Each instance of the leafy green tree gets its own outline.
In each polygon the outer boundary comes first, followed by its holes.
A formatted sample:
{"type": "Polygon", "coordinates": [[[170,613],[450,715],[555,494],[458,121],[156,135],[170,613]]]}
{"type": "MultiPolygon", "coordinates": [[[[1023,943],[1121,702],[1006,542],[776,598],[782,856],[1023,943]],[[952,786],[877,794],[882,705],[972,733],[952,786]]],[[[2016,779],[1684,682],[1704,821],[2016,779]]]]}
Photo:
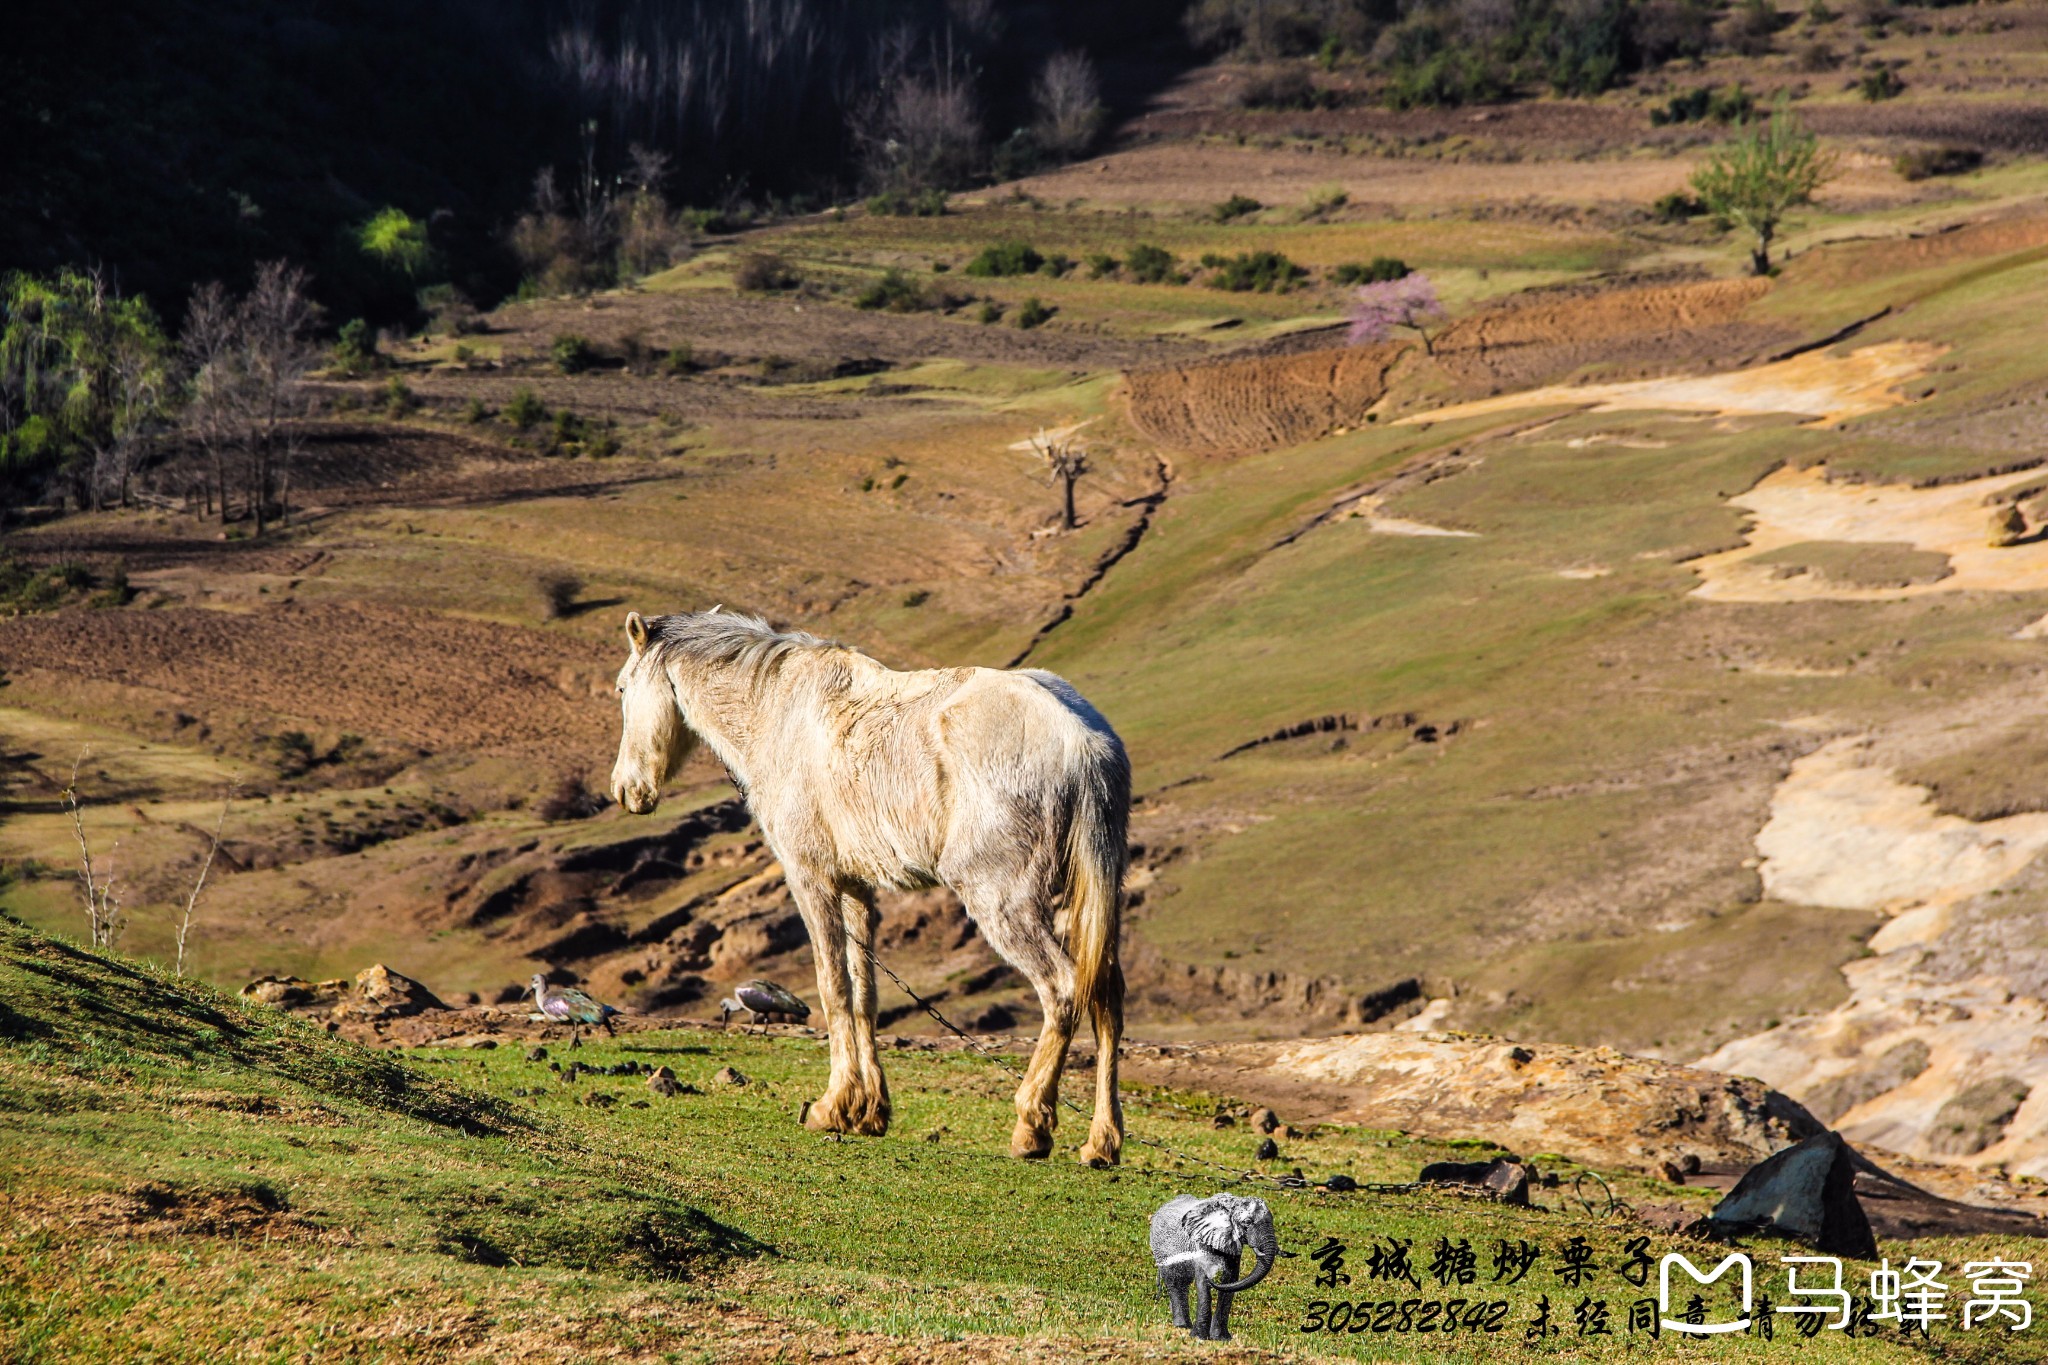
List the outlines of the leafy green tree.
{"type": "Polygon", "coordinates": [[[1715,152],[1694,174],[1691,184],[1708,211],[1753,235],[1752,264],[1755,275],[1770,273],[1769,251],[1780,222],[1792,208],[1812,202],[1812,196],[1835,172],[1835,158],[1820,148],[1817,136],[1804,130],[1780,101],[1766,124],[1743,123],[1733,141],[1715,152]]]}
{"type": "Polygon", "coordinates": [[[431,264],[433,255],[425,224],[396,207],[384,207],[356,230],[358,248],[373,259],[412,278],[420,276],[431,264]]]}
{"type": "Polygon", "coordinates": [[[47,277],[16,273],[0,282],[0,500],[26,493],[31,482],[55,469],[68,476],[79,504],[99,508],[111,494],[125,505],[140,452],[169,407],[168,346],[154,313],[143,298],[120,296],[98,272],[65,269],[47,277]]]}

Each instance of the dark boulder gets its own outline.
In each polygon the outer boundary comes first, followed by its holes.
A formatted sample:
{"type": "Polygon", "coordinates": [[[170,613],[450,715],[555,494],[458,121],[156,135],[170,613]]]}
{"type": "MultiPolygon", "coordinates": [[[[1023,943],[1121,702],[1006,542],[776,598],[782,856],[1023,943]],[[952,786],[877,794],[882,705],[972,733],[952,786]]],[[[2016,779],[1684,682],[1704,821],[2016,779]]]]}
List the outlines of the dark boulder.
{"type": "Polygon", "coordinates": [[[1855,1193],[1856,1158],[1840,1134],[1826,1131],[1778,1152],[1749,1170],[1710,1214],[1717,1231],[1725,1233],[1749,1230],[1773,1232],[1794,1238],[1826,1254],[1869,1260],[1878,1257],[1877,1244],[1868,1219],[1855,1193]]]}

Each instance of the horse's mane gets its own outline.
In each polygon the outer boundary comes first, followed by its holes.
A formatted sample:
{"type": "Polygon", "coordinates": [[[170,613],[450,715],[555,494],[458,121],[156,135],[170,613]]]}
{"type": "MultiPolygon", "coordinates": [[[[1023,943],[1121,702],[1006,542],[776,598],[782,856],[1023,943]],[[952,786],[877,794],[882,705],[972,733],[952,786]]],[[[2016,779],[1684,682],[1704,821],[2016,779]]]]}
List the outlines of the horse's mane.
{"type": "Polygon", "coordinates": [[[717,668],[758,678],[775,671],[790,654],[801,651],[841,650],[846,647],[801,631],[778,631],[761,618],[741,613],[717,611],[705,613],[669,614],[648,619],[649,650],[663,667],[680,662],[699,668],[717,668]]]}

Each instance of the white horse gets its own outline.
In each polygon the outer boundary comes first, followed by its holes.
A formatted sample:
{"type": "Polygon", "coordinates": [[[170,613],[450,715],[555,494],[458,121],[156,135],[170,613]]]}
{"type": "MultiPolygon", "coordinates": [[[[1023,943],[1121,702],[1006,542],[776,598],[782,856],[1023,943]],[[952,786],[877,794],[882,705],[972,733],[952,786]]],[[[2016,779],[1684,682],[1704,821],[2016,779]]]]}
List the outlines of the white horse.
{"type": "Polygon", "coordinates": [[[830,1079],[803,1121],[814,1130],[879,1135],[887,1130],[891,1105],[877,1052],[873,949],[877,889],[945,886],[956,892],[990,944],[1030,980],[1043,1006],[1044,1027],[1016,1099],[1013,1156],[1048,1156],[1057,1124],[1058,1083],[1081,1010],[1089,1012],[1097,1044],[1095,1108],[1081,1159],[1097,1166],[1118,1161],[1124,1133],[1116,1080],[1124,986],[1117,950],[1130,783],[1126,751],[1106,720],[1065,681],[1047,672],[969,668],[897,672],[845,647],[714,608],[711,612],[626,619],[631,654],[617,678],[624,727],[610,792],[628,811],[646,814],[700,737],[722,759],[778,858],[811,940],[830,1041],[830,1079]]]}

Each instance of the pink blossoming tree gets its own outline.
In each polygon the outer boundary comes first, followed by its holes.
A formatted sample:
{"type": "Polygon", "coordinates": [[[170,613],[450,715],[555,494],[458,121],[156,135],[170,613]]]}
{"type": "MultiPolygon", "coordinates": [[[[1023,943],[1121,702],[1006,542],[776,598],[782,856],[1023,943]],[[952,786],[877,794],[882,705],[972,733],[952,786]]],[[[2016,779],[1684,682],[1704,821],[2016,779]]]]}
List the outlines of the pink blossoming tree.
{"type": "Polygon", "coordinates": [[[1370,283],[1358,288],[1352,305],[1349,341],[1354,344],[1385,341],[1398,326],[1412,329],[1422,341],[1426,354],[1433,355],[1433,343],[1428,326],[1448,316],[1430,281],[1421,272],[1413,272],[1400,279],[1370,283]]]}

